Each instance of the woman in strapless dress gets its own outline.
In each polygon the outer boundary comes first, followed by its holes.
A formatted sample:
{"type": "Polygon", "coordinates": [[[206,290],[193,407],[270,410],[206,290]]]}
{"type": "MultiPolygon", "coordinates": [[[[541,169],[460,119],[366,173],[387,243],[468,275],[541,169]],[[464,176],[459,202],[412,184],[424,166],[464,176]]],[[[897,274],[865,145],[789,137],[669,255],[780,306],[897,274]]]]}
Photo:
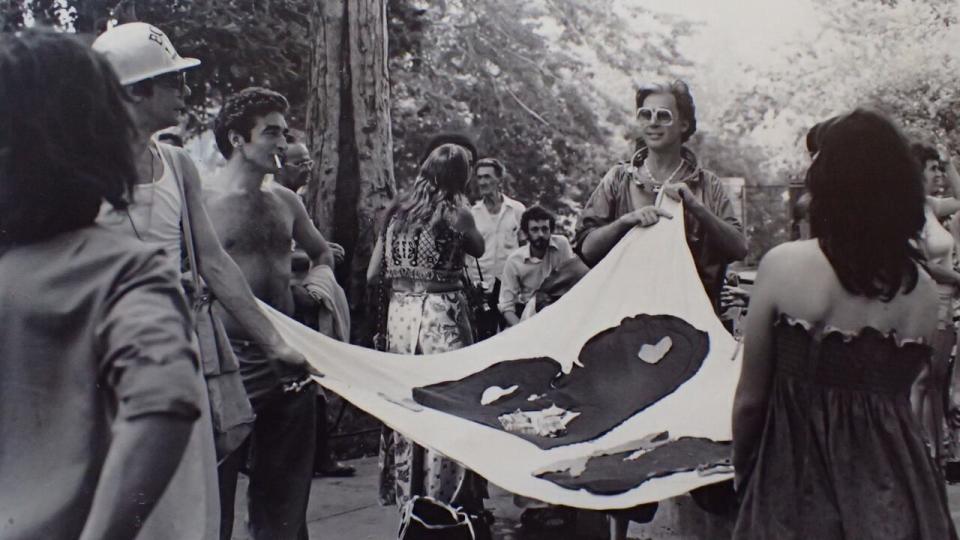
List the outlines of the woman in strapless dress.
{"type": "Polygon", "coordinates": [[[916,244],[924,225],[925,195],[920,171],[898,129],[878,113],[858,109],[837,119],[818,135],[820,151],[807,173],[812,239],[784,244],[772,250],[762,259],[746,325],[743,367],[734,405],[734,465],[742,504],[734,535],[738,539],[841,539],[845,538],[934,539],[957,538],[948,509],[942,473],[931,456],[918,419],[913,382],[927,378],[932,352],[930,344],[937,327],[937,292],[934,281],[919,264],[924,259],[916,244]]]}

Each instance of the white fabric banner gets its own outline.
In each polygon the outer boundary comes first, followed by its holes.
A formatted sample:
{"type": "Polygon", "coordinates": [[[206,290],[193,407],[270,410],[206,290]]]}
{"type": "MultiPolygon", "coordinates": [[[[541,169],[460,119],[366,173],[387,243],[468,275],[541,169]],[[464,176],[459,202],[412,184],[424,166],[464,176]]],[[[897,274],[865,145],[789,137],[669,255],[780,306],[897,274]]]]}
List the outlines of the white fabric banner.
{"type": "MultiPolygon", "coordinates": [[[[505,490],[554,504],[598,510],[626,508],[671,497],[732,477],[729,472],[704,476],[693,470],[651,479],[623,493],[602,496],[582,489],[569,489],[534,475],[557,463],[629,446],[632,442],[666,431],[672,439],[689,436],[729,442],[733,397],[740,370],[739,347],[715,315],[703,289],[685,241],[682,207],[668,199],[662,206],[675,216],[650,228],[633,230],[567,294],[536,316],[485,341],[463,349],[440,354],[418,356],[384,353],[339,342],[317,333],[266,307],[271,319],[288,342],[303,353],[324,376],[318,382],[420,444],[453,458],[505,490]],[[502,361],[546,357],[559,361],[565,374],[570,372],[584,344],[597,334],[640,314],[676,316],[709,336],[709,351],[699,370],[675,390],[593,440],[544,450],[520,436],[414,403],[413,388],[465,378],[502,361]]],[[[641,362],[633,352],[632,361],[641,362]]]]}

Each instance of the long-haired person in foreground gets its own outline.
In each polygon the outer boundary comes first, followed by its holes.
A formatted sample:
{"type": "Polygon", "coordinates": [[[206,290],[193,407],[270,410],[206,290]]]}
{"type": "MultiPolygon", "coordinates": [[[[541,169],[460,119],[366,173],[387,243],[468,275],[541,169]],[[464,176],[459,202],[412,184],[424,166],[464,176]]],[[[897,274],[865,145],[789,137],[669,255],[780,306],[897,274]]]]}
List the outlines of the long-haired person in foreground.
{"type": "Polygon", "coordinates": [[[914,381],[927,376],[937,321],[937,295],[932,278],[919,266],[922,256],[915,244],[924,226],[924,191],[919,169],[899,131],[880,114],[859,109],[838,118],[819,135],[820,149],[807,174],[812,239],[787,243],[773,249],[762,259],[745,327],[744,361],[733,414],[734,463],[743,501],[734,537],[738,539],[957,538],[947,505],[942,475],[928,452],[911,400],[914,381]]]}
{"type": "Polygon", "coordinates": [[[202,403],[197,355],[190,337],[189,312],[174,271],[161,250],[93,225],[103,199],[122,208],[137,176],[129,144],[135,130],[123,104],[123,90],[107,61],[72,37],[47,31],[31,30],[0,36],[0,212],[0,522],[0,537],[6,540],[131,539],[137,536],[179,464],[202,403]]]}
{"type": "MultiPolygon", "coordinates": [[[[380,278],[391,282],[386,325],[387,351],[402,354],[433,354],[461,348],[474,343],[467,311],[468,305],[462,289],[464,253],[477,257],[483,254],[484,243],[466,203],[464,191],[471,174],[472,158],[468,149],[457,144],[443,144],[432,151],[421,166],[417,177],[410,189],[398,197],[387,210],[367,273],[368,282],[380,278]]],[[[415,451],[415,444],[395,432],[394,443],[396,502],[401,507],[412,495],[427,495],[448,503],[459,492],[463,506],[482,505],[479,478],[461,466],[430,450],[415,451]],[[412,478],[412,471],[422,471],[422,477],[412,478]],[[412,462],[422,456],[422,467],[412,462]]],[[[381,497],[388,498],[389,486],[381,486],[381,497]]],[[[389,472],[382,481],[389,481],[389,472]]]]}

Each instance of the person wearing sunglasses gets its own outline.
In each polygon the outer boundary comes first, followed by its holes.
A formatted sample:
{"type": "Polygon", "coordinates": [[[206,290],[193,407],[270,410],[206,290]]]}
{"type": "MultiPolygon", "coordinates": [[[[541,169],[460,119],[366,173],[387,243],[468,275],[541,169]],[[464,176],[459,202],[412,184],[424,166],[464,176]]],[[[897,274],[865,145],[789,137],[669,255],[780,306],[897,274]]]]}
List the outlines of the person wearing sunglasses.
{"type": "Polygon", "coordinates": [[[169,145],[155,143],[150,137],[159,130],[177,125],[186,108],[186,100],[190,95],[184,71],[200,65],[199,59],[180,57],[166,35],[160,29],[145,23],[135,22],[116,26],[100,35],[92,45],[93,49],[104,55],[116,72],[128,95],[126,106],[137,128],[137,138],[132,141],[138,177],[130,206],[121,212],[104,205],[98,220],[101,225],[123,231],[140,239],[164,247],[175,267],[180,268],[182,232],[181,219],[185,210],[190,216],[192,239],[197,249],[198,271],[218,301],[279,361],[291,364],[306,364],[305,357],[284,342],[276,330],[259,308],[239,269],[220,245],[203,205],[200,180],[196,167],[186,152],[169,145]]]}
{"type": "MultiPolygon", "coordinates": [[[[954,405],[952,414],[948,418],[944,410],[950,396],[954,395],[949,382],[949,358],[956,341],[956,334],[953,324],[953,303],[960,280],[960,274],[954,268],[953,260],[956,243],[954,236],[940,221],[958,215],[960,203],[956,196],[960,191],[960,177],[951,163],[943,161],[941,154],[935,147],[915,141],[909,148],[921,170],[926,196],[924,229],[919,244],[926,258],[925,268],[937,284],[939,299],[937,307],[938,319],[937,331],[933,344],[933,354],[929,377],[923,379],[918,387],[922,399],[921,414],[927,439],[932,444],[931,453],[943,465],[960,460],[960,413],[954,405]],[[950,196],[938,196],[946,179],[950,196]],[[948,432],[944,438],[944,420],[947,419],[948,432]]],[[[951,477],[956,478],[955,465],[950,467],[951,477]]]]}
{"type": "MultiPolygon", "coordinates": [[[[587,202],[580,216],[575,239],[575,250],[588,266],[596,265],[634,226],[648,227],[654,225],[662,218],[671,219],[672,215],[655,205],[660,192],[683,203],[687,245],[676,248],[690,250],[703,286],[719,316],[721,294],[727,265],[747,254],[746,239],[729,197],[716,174],[701,167],[697,157],[685,144],[697,130],[694,100],[687,85],[681,81],[643,86],[635,93],[636,120],[640,133],[637,150],[629,161],[618,163],[607,172],[587,202]]],[[[732,527],[732,492],[729,486],[708,486],[693,493],[700,505],[720,514],[721,528],[732,527]]],[[[625,538],[628,520],[647,522],[653,519],[658,505],[654,503],[613,514],[611,525],[612,538],[625,538]]],[[[685,513],[698,511],[680,503],[672,514],[679,521],[686,520],[685,513]]],[[[709,519],[698,516],[689,522],[710,523],[709,519]]],[[[699,531],[706,537],[716,537],[717,531],[699,531]]],[[[676,523],[683,530],[686,524],[676,523]]]]}
{"type": "MultiPolygon", "coordinates": [[[[115,26],[102,34],[92,43],[92,48],[106,58],[119,79],[125,94],[124,108],[136,127],[130,142],[133,151],[136,179],[128,204],[121,208],[102,204],[97,224],[164,250],[169,265],[178,273],[181,269],[181,244],[195,247],[196,269],[211,294],[194,293],[194,299],[215,298],[278,363],[305,366],[306,360],[299,352],[287,345],[259,307],[240,269],[220,244],[203,203],[200,176],[194,163],[183,149],[157,142],[154,137],[157,131],[177,125],[185,110],[190,91],[186,84],[185,71],[200,66],[200,59],[181,57],[163,31],[147,23],[135,22],[115,26]]],[[[163,499],[154,514],[154,522],[169,523],[167,534],[187,540],[196,537],[177,533],[197,513],[204,519],[202,537],[218,536],[220,525],[217,468],[217,452],[225,454],[247,425],[239,420],[253,418],[249,397],[240,389],[221,386],[213,394],[212,406],[205,406],[175,480],[182,477],[194,482],[192,496],[163,499]],[[213,413],[238,422],[213,424],[213,413]],[[229,441],[218,447],[216,441],[229,441]]],[[[202,350],[219,350],[215,337],[196,334],[202,350]]],[[[214,377],[231,376],[219,365],[205,374],[208,390],[214,377]]],[[[219,355],[210,356],[219,363],[219,355]]]]}
{"type": "MultiPolygon", "coordinates": [[[[310,257],[302,247],[294,245],[292,254],[290,287],[294,304],[293,318],[305,325],[335,339],[347,340],[349,332],[349,315],[345,302],[339,303],[340,298],[335,292],[338,287],[331,268],[311,267],[310,257]],[[346,328],[347,332],[336,332],[337,328],[346,328]]],[[[326,392],[320,385],[316,385],[316,447],[313,473],[315,477],[351,477],[356,472],[354,467],[336,461],[331,452],[326,414],[328,403],[326,392]]],[[[302,132],[292,129],[287,138],[288,145],[282,169],[274,175],[276,182],[303,197],[303,189],[308,182],[315,163],[306,144],[301,140],[302,132]]],[[[327,241],[336,265],[344,261],[345,251],[341,245],[327,241]]]]}
{"type": "Polygon", "coordinates": [[[297,193],[308,183],[310,175],[315,163],[311,158],[309,150],[306,145],[290,135],[287,140],[288,144],[282,169],[275,176],[276,181],[285,187],[297,193]]]}
{"type": "Polygon", "coordinates": [[[200,179],[195,165],[185,151],[152,140],[152,135],[162,129],[177,125],[186,108],[186,99],[191,95],[184,71],[200,65],[200,59],[180,57],[167,36],[160,29],[145,23],[135,22],[116,26],[100,35],[93,43],[93,49],[104,55],[116,72],[128,95],[126,106],[137,128],[137,138],[132,141],[138,174],[132,203],[127,210],[120,212],[104,206],[98,219],[99,224],[126,232],[148,242],[163,246],[178,269],[181,258],[182,214],[184,210],[189,214],[200,274],[220,303],[254,335],[278,361],[294,364],[306,363],[302,355],[287,345],[257,305],[239,269],[222,248],[214,232],[202,202],[200,179]]]}
{"type": "Polygon", "coordinates": [[[747,243],[741,225],[729,198],[716,174],[701,167],[696,155],[684,145],[696,131],[695,105],[687,85],[680,80],[669,84],[657,84],[641,87],[636,94],[636,117],[640,135],[638,149],[628,162],[621,162],[609,170],[591,196],[581,214],[575,239],[575,249],[589,266],[595,265],[634,226],[648,227],[657,223],[660,218],[672,218],[667,212],[654,205],[660,191],[672,198],[683,202],[687,241],[703,284],[716,310],[727,264],[743,258],[747,252],[747,243]]]}

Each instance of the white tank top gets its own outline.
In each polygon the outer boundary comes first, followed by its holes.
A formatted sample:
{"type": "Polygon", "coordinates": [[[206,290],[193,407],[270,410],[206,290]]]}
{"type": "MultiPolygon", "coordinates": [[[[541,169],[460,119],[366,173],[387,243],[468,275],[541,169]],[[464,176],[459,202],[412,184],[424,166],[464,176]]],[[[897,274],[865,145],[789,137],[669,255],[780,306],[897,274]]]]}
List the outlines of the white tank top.
{"type": "Polygon", "coordinates": [[[163,152],[159,152],[163,168],[162,176],[152,183],[134,185],[133,203],[125,210],[119,212],[104,200],[96,222],[101,225],[161,247],[167,252],[173,265],[179,270],[181,253],[181,219],[182,205],[180,189],[172,167],[166,160],[163,152]]]}

